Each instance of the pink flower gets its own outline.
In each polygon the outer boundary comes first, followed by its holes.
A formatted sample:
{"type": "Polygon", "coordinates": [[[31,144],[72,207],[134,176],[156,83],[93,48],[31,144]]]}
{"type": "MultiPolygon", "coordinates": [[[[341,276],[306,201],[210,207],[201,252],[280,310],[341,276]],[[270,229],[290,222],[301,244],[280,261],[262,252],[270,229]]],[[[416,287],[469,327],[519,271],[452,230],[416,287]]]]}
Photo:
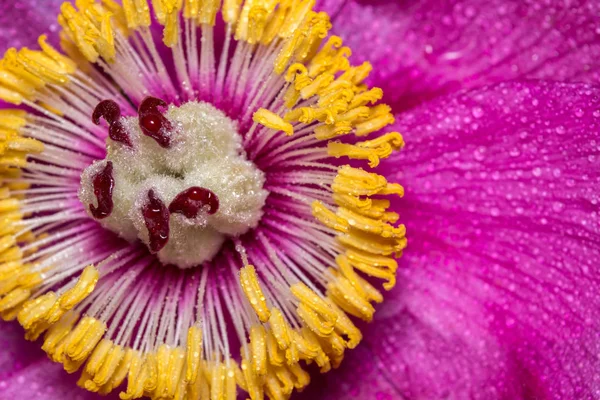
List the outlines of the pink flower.
{"type": "MultiPolygon", "coordinates": [[[[600,231],[600,91],[598,87],[600,50],[599,5],[594,1],[450,1],[324,0],[321,5],[332,17],[334,30],[353,51],[353,64],[368,60],[375,66],[368,83],[384,89],[384,101],[391,105],[397,119],[391,130],[402,132],[407,144],[379,167],[389,181],[398,181],[407,189],[405,198],[393,205],[408,229],[410,245],[399,262],[397,284],[379,307],[373,322],[360,327],[365,339],[355,350],[348,352],[340,368],[325,375],[313,374],[313,382],[297,399],[310,399],[585,399],[600,398],[598,363],[600,231]]],[[[21,338],[23,329],[12,324],[0,324],[5,351],[0,352],[0,398],[58,399],[98,398],[78,388],[62,369],[21,338]]],[[[33,45],[38,34],[54,21],[57,1],[49,1],[42,6],[5,2],[1,34],[7,46],[33,45]]]]}

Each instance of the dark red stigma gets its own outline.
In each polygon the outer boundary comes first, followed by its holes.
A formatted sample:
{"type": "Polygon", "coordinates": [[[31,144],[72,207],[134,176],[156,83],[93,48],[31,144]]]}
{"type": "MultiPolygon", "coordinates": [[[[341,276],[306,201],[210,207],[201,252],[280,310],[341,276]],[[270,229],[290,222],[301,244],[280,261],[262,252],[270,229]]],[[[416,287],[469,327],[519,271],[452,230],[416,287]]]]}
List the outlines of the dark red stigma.
{"type": "Polygon", "coordinates": [[[92,117],[93,124],[99,125],[102,117],[109,125],[109,137],[114,141],[122,143],[130,147],[133,147],[131,140],[120,120],[121,116],[121,110],[118,104],[112,100],[104,100],[98,104],[94,110],[92,117]]]}
{"type": "Polygon", "coordinates": [[[109,216],[112,212],[114,206],[112,196],[114,187],[113,168],[113,164],[110,160],[104,169],[94,177],[93,181],[94,193],[97,199],[98,207],[97,207],[92,204],[89,205],[90,210],[95,219],[103,219],[109,216]]]}
{"type": "Polygon", "coordinates": [[[170,147],[171,141],[170,134],[173,128],[171,122],[163,116],[158,107],[167,107],[167,103],[160,99],[152,97],[146,97],[140,105],[138,113],[139,113],[139,124],[142,131],[145,135],[154,139],[161,147],[166,148],[170,147]]]}
{"type": "Polygon", "coordinates": [[[197,217],[199,213],[204,207],[208,206],[207,213],[213,215],[219,210],[219,200],[216,194],[209,190],[201,187],[191,187],[178,194],[169,206],[169,211],[172,213],[178,213],[182,214],[186,217],[192,219],[197,217]]]}
{"type": "Polygon", "coordinates": [[[169,226],[170,216],[169,211],[166,206],[153,190],[148,191],[148,202],[143,206],[142,211],[144,221],[149,233],[149,245],[151,253],[155,254],[162,250],[169,240],[169,226]]]}

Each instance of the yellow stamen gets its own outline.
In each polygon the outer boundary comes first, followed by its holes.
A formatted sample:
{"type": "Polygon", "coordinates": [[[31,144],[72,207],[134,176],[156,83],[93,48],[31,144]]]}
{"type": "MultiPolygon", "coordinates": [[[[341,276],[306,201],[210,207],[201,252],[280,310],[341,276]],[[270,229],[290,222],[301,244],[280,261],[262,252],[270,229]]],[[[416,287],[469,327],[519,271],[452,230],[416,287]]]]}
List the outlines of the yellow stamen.
{"type": "Polygon", "coordinates": [[[187,344],[186,381],[192,383],[196,382],[200,366],[200,361],[202,358],[202,332],[200,328],[196,326],[189,327],[187,338],[187,344]]]}
{"type": "Polygon", "coordinates": [[[270,317],[270,312],[266,302],[266,300],[259,283],[255,268],[251,265],[248,265],[240,270],[240,282],[243,290],[248,300],[259,318],[262,322],[267,322],[270,317]]]}
{"type": "Polygon", "coordinates": [[[293,135],[294,131],[292,124],[288,123],[280,116],[268,110],[262,108],[253,114],[253,121],[268,128],[273,129],[277,131],[281,131],[285,132],[287,136],[293,135]]]}

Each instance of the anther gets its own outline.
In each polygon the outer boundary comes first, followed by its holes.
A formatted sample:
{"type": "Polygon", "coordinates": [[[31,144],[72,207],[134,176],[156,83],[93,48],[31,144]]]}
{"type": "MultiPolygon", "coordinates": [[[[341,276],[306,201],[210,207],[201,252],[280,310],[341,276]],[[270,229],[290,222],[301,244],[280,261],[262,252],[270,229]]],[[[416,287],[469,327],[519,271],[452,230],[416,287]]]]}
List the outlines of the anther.
{"type": "Polygon", "coordinates": [[[199,187],[192,187],[179,193],[169,206],[170,213],[179,213],[190,219],[196,218],[201,211],[206,210],[207,213],[211,215],[217,213],[219,206],[219,200],[216,194],[207,189],[199,187]]]}
{"type": "Polygon", "coordinates": [[[98,206],[97,207],[92,204],[89,205],[92,215],[97,219],[103,219],[109,216],[112,212],[114,204],[112,196],[114,187],[113,168],[113,163],[109,160],[104,169],[94,177],[93,181],[94,193],[97,199],[98,206]]]}
{"type": "Polygon", "coordinates": [[[102,117],[109,125],[109,137],[114,141],[122,143],[130,147],[133,147],[131,140],[120,120],[121,116],[121,110],[118,104],[112,100],[104,100],[98,104],[94,110],[92,117],[93,124],[99,125],[102,117]]]}
{"type": "Polygon", "coordinates": [[[151,253],[156,254],[165,247],[169,240],[169,226],[170,216],[169,211],[166,206],[153,190],[148,191],[148,200],[142,209],[142,212],[145,224],[149,234],[149,244],[151,253]]]}
{"type": "Polygon", "coordinates": [[[139,124],[142,131],[145,135],[154,139],[161,147],[166,148],[170,147],[171,141],[169,134],[172,129],[172,125],[169,120],[162,115],[158,107],[167,107],[167,103],[160,99],[152,97],[146,97],[141,103],[138,111],[140,119],[139,120],[139,124]]]}

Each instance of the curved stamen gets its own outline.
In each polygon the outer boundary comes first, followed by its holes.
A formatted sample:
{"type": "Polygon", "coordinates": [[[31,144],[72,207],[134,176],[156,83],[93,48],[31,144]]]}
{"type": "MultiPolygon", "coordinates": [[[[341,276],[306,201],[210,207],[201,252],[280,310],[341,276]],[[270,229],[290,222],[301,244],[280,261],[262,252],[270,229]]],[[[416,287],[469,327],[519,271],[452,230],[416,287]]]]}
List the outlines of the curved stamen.
{"type": "Polygon", "coordinates": [[[167,103],[160,99],[152,97],[146,97],[141,103],[138,111],[140,118],[140,127],[144,135],[148,136],[154,139],[161,147],[166,148],[170,147],[171,141],[169,134],[172,130],[172,125],[170,121],[162,115],[158,107],[167,107],[167,103]]]}
{"type": "Polygon", "coordinates": [[[92,117],[93,124],[99,125],[102,117],[109,125],[109,137],[113,140],[124,144],[130,147],[133,147],[131,140],[120,120],[121,116],[121,110],[119,105],[113,100],[104,100],[98,104],[94,110],[92,117]]]}
{"type": "Polygon", "coordinates": [[[211,215],[215,214],[219,208],[219,200],[216,194],[207,189],[199,187],[192,187],[179,193],[169,206],[169,213],[179,213],[190,219],[196,218],[203,209],[207,208],[207,213],[211,215]]]}
{"type": "Polygon", "coordinates": [[[143,218],[149,234],[149,244],[151,253],[155,254],[165,247],[169,240],[169,226],[170,216],[169,211],[166,206],[153,190],[148,191],[148,202],[143,206],[142,211],[143,218]]]}
{"type": "Polygon", "coordinates": [[[112,212],[114,205],[112,197],[114,187],[113,168],[113,164],[110,160],[104,169],[94,177],[93,181],[94,193],[97,199],[98,205],[97,207],[92,204],[89,205],[92,215],[97,219],[103,219],[108,217],[112,212]]]}

